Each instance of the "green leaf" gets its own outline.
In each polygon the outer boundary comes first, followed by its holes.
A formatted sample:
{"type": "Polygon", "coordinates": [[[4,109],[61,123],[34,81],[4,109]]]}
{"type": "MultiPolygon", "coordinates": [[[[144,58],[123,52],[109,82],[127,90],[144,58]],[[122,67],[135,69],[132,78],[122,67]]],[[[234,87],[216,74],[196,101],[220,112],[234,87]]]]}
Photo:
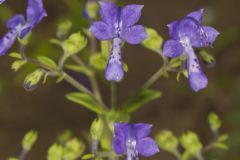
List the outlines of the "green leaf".
{"type": "Polygon", "coordinates": [[[63,158],[61,159],[68,160],[75,160],[79,158],[83,153],[85,149],[85,145],[80,141],[76,138],[74,138],[66,142],[64,149],[64,151],[63,158]]]}
{"type": "Polygon", "coordinates": [[[208,121],[211,129],[214,133],[215,132],[219,130],[222,124],[222,123],[217,114],[215,113],[210,113],[208,117],[208,121]]]}
{"type": "Polygon", "coordinates": [[[91,70],[87,67],[76,65],[65,65],[65,68],[69,69],[69,70],[81,73],[91,76],[93,74],[91,70]]]}
{"type": "Polygon", "coordinates": [[[8,158],[8,160],[19,160],[19,159],[15,157],[12,157],[8,158]]]}
{"type": "Polygon", "coordinates": [[[87,44],[87,39],[79,32],[72,34],[68,39],[64,41],[63,46],[64,49],[67,55],[73,55],[79,52],[85,48],[87,44]]]}
{"type": "Polygon", "coordinates": [[[60,83],[64,80],[65,76],[65,74],[62,74],[57,78],[56,83],[60,83]]]}
{"type": "Polygon", "coordinates": [[[103,107],[99,104],[98,103],[96,100],[87,94],[85,93],[81,93],[75,92],[77,93],[70,93],[66,95],[66,98],[71,101],[83,106],[84,107],[90,110],[99,114],[103,114],[104,110],[103,112],[103,107]]]}
{"type": "Polygon", "coordinates": [[[91,127],[90,132],[92,137],[93,138],[91,139],[98,140],[100,139],[103,132],[103,129],[104,125],[102,119],[98,118],[100,119],[95,119],[92,124],[91,127]]]}
{"type": "Polygon", "coordinates": [[[87,154],[83,155],[84,156],[80,159],[84,160],[93,159],[94,157],[94,155],[92,154],[87,154]]]}
{"type": "Polygon", "coordinates": [[[217,140],[219,142],[224,142],[229,139],[229,135],[225,134],[223,134],[219,136],[217,140]]]}
{"type": "Polygon", "coordinates": [[[57,69],[57,64],[53,61],[55,60],[53,60],[48,57],[42,56],[38,56],[37,58],[39,62],[50,67],[54,69],[57,69]]]}
{"type": "Polygon", "coordinates": [[[148,49],[149,49],[155,52],[159,53],[161,51],[161,47],[163,42],[163,38],[157,33],[157,31],[151,28],[146,28],[146,30],[148,37],[145,41],[142,42],[142,45],[148,49]]]}
{"type": "Polygon", "coordinates": [[[226,144],[218,142],[214,142],[216,143],[212,143],[214,144],[212,145],[214,148],[226,150],[228,149],[228,146],[226,144]]]}
{"type": "Polygon", "coordinates": [[[31,131],[27,133],[24,137],[22,141],[22,147],[24,151],[30,151],[33,145],[36,141],[38,137],[38,135],[36,131],[31,131]]]}
{"type": "Polygon", "coordinates": [[[127,64],[125,63],[123,63],[123,68],[124,72],[128,72],[129,69],[127,64]]]}
{"type": "Polygon", "coordinates": [[[163,131],[159,133],[156,137],[156,141],[160,148],[171,153],[176,153],[177,151],[178,144],[178,140],[176,136],[175,137],[171,131],[166,131],[168,130],[164,131],[163,131]]]}
{"type": "Polygon", "coordinates": [[[47,158],[47,160],[62,160],[63,155],[64,151],[64,149],[62,145],[54,144],[49,148],[47,158]]]}
{"type": "Polygon", "coordinates": [[[18,59],[22,59],[22,56],[19,54],[21,53],[13,52],[9,54],[10,57],[18,59]]]}
{"type": "Polygon", "coordinates": [[[28,61],[22,60],[16,60],[18,61],[14,61],[12,64],[11,68],[16,72],[24,66],[27,62],[28,61]]]}
{"type": "Polygon", "coordinates": [[[122,111],[124,112],[131,113],[135,111],[147,103],[157,99],[161,97],[161,92],[153,90],[143,90],[134,97],[133,96],[132,100],[127,103],[122,107],[122,111]]]}
{"type": "Polygon", "coordinates": [[[95,69],[103,71],[106,67],[107,63],[107,57],[105,55],[101,54],[95,54],[91,56],[90,59],[90,63],[95,69]]]}

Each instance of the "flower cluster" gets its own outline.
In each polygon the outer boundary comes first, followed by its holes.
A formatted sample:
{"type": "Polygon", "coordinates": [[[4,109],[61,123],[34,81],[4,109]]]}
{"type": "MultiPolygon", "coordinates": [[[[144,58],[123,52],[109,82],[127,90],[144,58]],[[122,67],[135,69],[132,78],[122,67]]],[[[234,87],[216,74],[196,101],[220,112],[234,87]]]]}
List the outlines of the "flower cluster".
{"type": "Polygon", "coordinates": [[[183,53],[185,53],[187,60],[187,65],[189,78],[189,82],[191,87],[194,91],[198,91],[202,89],[207,87],[208,81],[200,66],[199,61],[197,57],[194,52],[193,47],[200,48],[211,46],[219,34],[220,33],[213,28],[208,26],[202,26],[202,21],[203,9],[196,11],[191,13],[181,20],[172,22],[173,23],[168,24],[171,40],[166,41],[163,47],[163,54],[168,57],[173,58],[180,56],[183,53]]]}
{"type": "Polygon", "coordinates": [[[26,21],[24,17],[22,14],[18,14],[12,17],[7,23],[7,27],[9,30],[0,41],[0,55],[4,55],[10,49],[14,42],[17,36],[21,39],[25,37],[42,19],[43,17],[47,16],[46,12],[43,5],[42,0],[28,0],[28,5],[26,13],[27,14],[27,18],[26,21]]]}
{"type": "Polygon", "coordinates": [[[121,81],[124,75],[123,64],[122,62],[121,51],[122,42],[123,38],[127,42],[131,44],[139,44],[148,37],[143,26],[139,25],[135,25],[141,17],[141,11],[144,5],[128,5],[122,8],[117,7],[117,6],[110,2],[100,2],[101,9],[100,12],[102,21],[94,22],[90,28],[90,31],[100,40],[113,40],[112,49],[105,72],[105,76],[107,80],[116,81],[118,82],[121,81]]]}
{"type": "Polygon", "coordinates": [[[153,139],[148,137],[150,133],[152,125],[140,123],[133,124],[125,123],[115,123],[114,131],[115,133],[113,143],[113,148],[117,154],[122,154],[126,153],[127,160],[137,160],[138,158],[138,154],[147,157],[151,156],[159,152],[157,145],[153,139]]]}

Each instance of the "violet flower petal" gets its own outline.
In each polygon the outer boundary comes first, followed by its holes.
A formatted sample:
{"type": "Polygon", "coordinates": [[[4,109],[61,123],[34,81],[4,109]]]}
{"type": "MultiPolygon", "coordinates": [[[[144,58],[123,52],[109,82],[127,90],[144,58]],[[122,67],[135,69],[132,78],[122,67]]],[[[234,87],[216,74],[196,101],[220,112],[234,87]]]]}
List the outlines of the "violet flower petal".
{"type": "Polygon", "coordinates": [[[123,64],[122,66],[121,49],[121,39],[119,38],[114,38],[113,41],[112,49],[108,62],[107,66],[105,70],[105,78],[110,81],[114,81],[119,82],[121,81],[124,75],[123,64]]]}
{"type": "Polygon", "coordinates": [[[15,29],[13,29],[11,30],[4,35],[4,36],[0,41],[0,55],[2,55],[6,54],[6,53],[12,46],[15,40],[18,33],[19,32],[15,29]]]}
{"type": "Polygon", "coordinates": [[[141,16],[141,12],[143,7],[145,6],[141,5],[138,5],[132,4],[134,5],[128,5],[122,8],[121,13],[121,20],[123,27],[124,28],[129,27],[137,23],[141,16]]]}
{"type": "Polygon", "coordinates": [[[204,30],[202,26],[199,22],[194,19],[190,17],[187,17],[185,18],[179,22],[178,31],[179,39],[181,40],[187,38],[190,42],[191,45],[195,47],[202,46],[206,46],[207,42],[207,37],[204,30]]]}
{"type": "Polygon", "coordinates": [[[159,152],[159,149],[155,141],[151,138],[144,138],[140,140],[137,143],[137,149],[140,155],[147,157],[151,156],[159,152]]]}
{"type": "Polygon", "coordinates": [[[105,76],[108,81],[113,81],[120,82],[124,76],[124,72],[123,67],[121,63],[113,62],[112,63],[108,63],[108,64],[105,70],[105,76]]]}
{"type": "Polygon", "coordinates": [[[204,73],[203,72],[199,63],[198,59],[193,50],[192,47],[187,47],[186,46],[185,51],[187,55],[187,61],[188,71],[189,79],[189,83],[192,89],[196,92],[197,92],[202,89],[206,88],[208,84],[208,80],[204,73]]]}
{"type": "Polygon", "coordinates": [[[47,16],[47,14],[43,5],[43,4],[42,0],[28,0],[27,15],[27,21],[28,23],[32,23],[33,25],[34,26],[39,23],[42,19],[43,18],[46,16],[47,16]]]}
{"type": "Polygon", "coordinates": [[[141,25],[138,25],[130,27],[126,29],[125,30],[125,31],[123,35],[123,38],[130,44],[138,44],[145,40],[147,38],[147,34],[144,27],[141,25]]]}
{"type": "Polygon", "coordinates": [[[201,10],[194,11],[188,14],[187,17],[191,17],[198,21],[200,24],[202,21],[202,20],[204,9],[199,9],[201,10]]]}
{"type": "Polygon", "coordinates": [[[0,0],[0,4],[1,4],[6,0],[0,0]]]}
{"type": "Polygon", "coordinates": [[[126,142],[124,137],[115,136],[113,140],[113,148],[117,155],[118,154],[122,154],[126,152],[127,148],[126,147],[126,143],[124,142],[126,142]]]}
{"type": "Polygon", "coordinates": [[[118,23],[118,19],[120,10],[116,5],[110,2],[106,2],[100,1],[99,3],[101,8],[100,11],[101,16],[102,20],[110,26],[114,26],[114,24],[118,23]]]}
{"type": "Polygon", "coordinates": [[[95,22],[91,25],[90,29],[89,29],[92,34],[94,34],[95,37],[100,40],[108,40],[113,38],[114,36],[114,34],[110,27],[105,23],[101,21],[97,21],[99,22],[95,22]]]}
{"type": "Polygon", "coordinates": [[[219,34],[219,32],[213,28],[208,26],[204,26],[203,28],[204,28],[205,33],[207,37],[207,42],[210,44],[208,45],[212,45],[218,36],[219,34]]]}
{"type": "Polygon", "coordinates": [[[139,139],[147,137],[150,133],[151,131],[152,125],[143,123],[136,123],[135,125],[134,123],[133,129],[136,135],[136,138],[139,139]]]}
{"type": "Polygon", "coordinates": [[[9,19],[7,23],[7,28],[10,29],[15,29],[17,26],[22,25],[25,23],[25,20],[23,15],[22,14],[18,14],[14,16],[9,19]]]}
{"type": "Polygon", "coordinates": [[[179,56],[183,53],[184,49],[182,45],[182,44],[175,40],[169,40],[165,42],[163,46],[163,55],[167,57],[174,58],[179,56]]]}
{"type": "Polygon", "coordinates": [[[177,28],[178,26],[178,21],[173,21],[173,22],[167,25],[167,26],[169,30],[169,34],[172,39],[178,40],[179,39],[178,36],[177,28]]]}

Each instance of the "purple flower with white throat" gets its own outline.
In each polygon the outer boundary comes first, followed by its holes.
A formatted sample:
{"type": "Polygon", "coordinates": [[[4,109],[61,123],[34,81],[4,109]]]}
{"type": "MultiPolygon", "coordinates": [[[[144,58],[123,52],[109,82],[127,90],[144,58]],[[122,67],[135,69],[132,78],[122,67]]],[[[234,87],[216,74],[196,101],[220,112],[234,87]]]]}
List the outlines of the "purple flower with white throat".
{"type": "Polygon", "coordinates": [[[105,70],[105,76],[107,80],[115,81],[117,82],[121,81],[124,75],[123,65],[122,61],[121,52],[122,40],[127,40],[125,41],[131,44],[138,44],[147,38],[147,33],[146,35],[145,28],[141,25],[135,25],[141,17],[141,11],[144,5],[134,5],[136,4],[126,6],[121,8],[117,6],[110,2],[99,2],[101,7],[100,12],[102,21],[94,22],[90,28],[90,31],[94,34],[97,39],[102,40],[113,40],[111,53],[108,62],[107,66],[105,70]]]}
{"type": "Polygon", "coordinates": [[[194,51],[193,47],[200,48],[204,48],[209,46],[211,47],[213,43],[219,34],[219,32],[213,28],[208,26],[203,26],[202,21],[203,9],[200,9],[189,14],[181,20],[172,22],[173,23],[168,24],[171,40],[166,41],[163,47],[163,54],[168,57],[173,58],[180,56],[183,53],[185,53],[187,58],[187,65],[189,78],[189,82],[192,89],[196,92],[207,87],[208,81],[200,66],[199,61],[194,51]]]}
{"type": "Polygon", "coordinates": [[[7,27],[9,30],[0,41],[0,55],[4,55],[11,47],[15,41],[16,37],[18,36],[22,39],[41,21],[43,17],[47,16],[46,12],[43,5],[42,0],[28,0],[27,14],[27,18],[26,21],[24,17],[22,14],[18,14],[12,17],[7,23],[7,27]]]}
{"type": "Polygon", "coordinates": [[[120,155],[126,153],[126,159],[129,160],[137,160],[138,158],[138,154],[147,157],[151,156],[159,152],[159,148],[158,148],[156,143],[155,142],[152,138],[148,137],[150,133],[152,125],[141,123],[130,124],[128,123],[115,123],[114,130],[113,148],[116,153],[120,155]]]}

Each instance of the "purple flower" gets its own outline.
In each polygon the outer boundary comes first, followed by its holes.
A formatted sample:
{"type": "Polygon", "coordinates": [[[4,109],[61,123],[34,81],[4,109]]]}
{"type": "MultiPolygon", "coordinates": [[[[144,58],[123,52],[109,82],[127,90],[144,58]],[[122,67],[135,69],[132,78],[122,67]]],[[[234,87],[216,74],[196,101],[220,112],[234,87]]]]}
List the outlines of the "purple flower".
{"type": "Polygon", "coordinates": [[[7,27],[9,30],[0,41],[0,55],[4,55],[10,49],[14,42],[17,36],[18,36],[22,39],[41,21],[43,17],[47,16],[46,12],[43,5],[42,0],[28,0],[27,15],[27,20],[25,20],[24,16],[21,14],[16,15],[11,18],[7,23],[7,27]]]}
{"type": "Polygon", "coordinates": [[[114,131],[115,133],[113,143],[113,148],[117,154],[121,155],[122,154],[126,153],[126,159],[129,160],[137,160],[138,158],[138,154],[147,157],[151,156],[159,152],[159,150],[154,140],[153,139],[148,137],[150,133],[152,125],[141,123],[132,124],[124,123],[115,123],[114,131]]]}
{"type": "Polygon", "coordinates": [[[108,2],[99,2],[101,7],[100,13],[101,15],[102,21],[94,22],[90,28],[90,31],[95,35],[97,39],[102,40],[109,40],[113,39],[112,50],[108,62],[108,64],[105,70],[105,76],[107,80],[117,81],[117,82],[121,81],[124,75],[123,65],[122,62],[121,53],[122,39],[131,44],[138,44],[147,38],[147,33],[146,35],[145,28],[141,25],[135,25],[141,17],[141,11],[144,5],[128,5],[122,8],[118,7],[112,3],[108,2]]]}
{"type": "Polygon", "coordinates": [[[219,32],[213,28],[208,26],[203,26],[202,21],[203,9],[196,11],[191,13],[181,20],[172,22],[173,23],[168,24],[171,40],[166,41],[163,47],[163,54],[168,57],[173,58],[177,57],[183,53],[185,53],[187,58],[187,65],[189,78],[189,82],[192,89],[197,92],[202,89],[207,87],[208,81],[207,77],[206,77],[201,68],[197,57],[194,52],[193,47],[202,48],[206,47],[211,46],[219,34],[219,32]]]}
{"type": "Polygon", "coordinates": [[[1,4],[6,0],[0,0],[0,4],[1,4]]]}

